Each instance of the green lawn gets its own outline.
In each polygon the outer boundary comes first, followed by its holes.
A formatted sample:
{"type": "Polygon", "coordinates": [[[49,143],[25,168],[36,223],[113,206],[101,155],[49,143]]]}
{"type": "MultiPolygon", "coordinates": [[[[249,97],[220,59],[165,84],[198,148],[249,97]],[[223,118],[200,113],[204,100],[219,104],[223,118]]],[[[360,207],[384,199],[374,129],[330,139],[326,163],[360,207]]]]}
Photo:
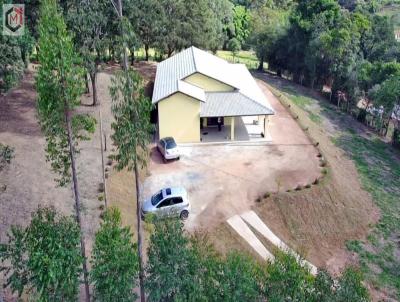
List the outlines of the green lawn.
{"type": "MultiPolygon", "coordinates": [[[[257,69],[259,64],[259,62],[254,52],[250,51],[241,51],[234,57],[231,51],[227,51],[219,50],[216,55],[232,63],[239,63],[244,64],[246,65],[248,69],[257,69]]],[[[268,67],[267,63],[264,63],[264,69],[266,70],[268,67]]]]}
{"type": "Polygon", "coordinates": [[[375,202],[381,211],[381,218],[366,242],[351,241],[347,245],[349,249],[359,254],[362,268],[365,273],[375,286],[380,287],[385,287],[388,285],[396,289],[397,294],[397,298],[400,298],[400,247],[399,243],[400,229],[400,163],[398,153],[396,157],[394,149],[379,139],[375,138],[368,139],[356,134],[352,131],[348,131],[334,140],[336,144],[345,150],[350,157],[354,160],[362,182],[363,188],[371,194],[375,202]]]}
{"type": "Polygon", "coordinates": [[[303,94],[291,86],[287,85],[279,86],[279,90],[275,87],[272,89],[277,89],[278,93],[281,93],[287,98],[308,114],[308,116],[314,123],[318,124],[322,124],[321,114],[321,110],[317,107],[313,106],[317,101],[311,97],[303,94]]]}
{"type": "MultiPolygon", "coordinates": [[[[240,51],[234,58],[231,51],[226,51],[220,50],[215,54],[219,57],[231,63],[238,63],[245,64],[248,69],[257,69],[259,64],[258,60],[254,52],[250,51],[240,51]]],[[[143,48],[140,48],[135,51],[135,57],[139,60],[144,60],[145,56],[145,52],[143,48]]],[[[156,52],[154,48],[149,48],[149,60],[155,60],[156,52]]],[[[264,67],[265,71],[268,67],[268,64],[264,62],[264,67]]]]}

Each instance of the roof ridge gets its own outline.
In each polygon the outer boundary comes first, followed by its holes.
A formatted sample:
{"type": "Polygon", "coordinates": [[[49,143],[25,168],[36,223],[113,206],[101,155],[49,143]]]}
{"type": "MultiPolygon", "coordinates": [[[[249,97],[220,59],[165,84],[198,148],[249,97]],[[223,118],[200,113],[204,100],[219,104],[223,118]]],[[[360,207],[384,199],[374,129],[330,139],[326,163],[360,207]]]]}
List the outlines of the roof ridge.
{"type": "Polygon", "coordinates": [[[195,57],[194,51],[195,47],[193,46],[191,46],[192,56],[194,67],[196,71],[197,73],[198,71],[198,70],[195,57]]]}

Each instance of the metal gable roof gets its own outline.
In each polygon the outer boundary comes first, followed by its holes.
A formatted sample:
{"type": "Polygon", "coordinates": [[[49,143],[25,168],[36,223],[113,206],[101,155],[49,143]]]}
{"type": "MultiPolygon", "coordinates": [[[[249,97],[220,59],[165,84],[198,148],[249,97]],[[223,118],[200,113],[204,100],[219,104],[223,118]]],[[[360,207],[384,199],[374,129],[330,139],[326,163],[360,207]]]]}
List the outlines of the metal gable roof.
{"type": "Polygon", "coordinates": [[[209,117],[232,116],[240,116],[263,115],[269,115],[274,114],[273,110],[251,99],[241,93],[241,92],[236,91],[232,92],[212,92],[206,93],[206,101],[201,104],[200,117],[209,117]]]}
{"type": "Polygon", "coordinates": [[[181,92],[194,98],[204,102],[213,102],[208,105],[202,103],[202,107],[207,114],[211,114],[211,109],[215,112],[220,112],[222,116],[228,116],[222,112],[246,112],[250,115],[258,114],[250,112],[265,112],[259,114],[274,114],[273,110],[265,96],[244,64],[232,64],[207,52],[192,46],[163,61],[158,64],[154,87],[152,102],[156,103],[177,92],[181,92]],[[184,81],[184,79],[195,73],[199,73],[224,83],[234,88],[234,92],[226,93],[219,92],[213,93],[207,93],[201,88],[184,81]],[[234,108],[230,109],[228,108],[234,104],[234,108]],[[215,100],[220,97],[220,102],[215,100]],[[226,111],[221,109],[226,107],[226,111]]]}

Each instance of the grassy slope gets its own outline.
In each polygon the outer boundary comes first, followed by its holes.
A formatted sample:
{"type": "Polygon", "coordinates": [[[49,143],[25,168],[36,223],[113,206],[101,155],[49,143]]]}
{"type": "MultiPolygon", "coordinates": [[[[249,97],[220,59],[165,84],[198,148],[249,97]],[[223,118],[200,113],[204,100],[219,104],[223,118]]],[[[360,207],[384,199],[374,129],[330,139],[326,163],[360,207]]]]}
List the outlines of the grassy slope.
{"type": "Polygon", "coordinates": [[[361,264],[364,271],[377,287],[389,285],[397,289],[397,297],[400,298],[400,248],[399,244],[400,228],[400,166],[399,161],[391,147],[376,138],[366,138],[358,135],[349,129],[349,131],[335,139],[336,144],[342,147],[355,162],[360,175],[363,186],[373,196],[374,200],[382,212],[382,217],[372,233],[369,235],[368,240],[363,242],[353,241],[349,242],[347,246],[351,250],[357,252],[360,256],[361,264]]]}
{"type": "Polygon", "coordinates": [[[375,203],[381,211],[381,217],[378,223],[366,240],[354,240],[347,243],[349,250],[359,253],[361,267],[372,284],[377,288],[391,288],[389,295],[400,298],[400,169],[400,154],[390,146],[346,114],[336,112],[335,108],[320,98],[314,97],[304,89],[285,81],[283,85],[273,85],[279,91],[289,98],[291,102],[307,113],[310,119],[316,124],[329,125],[333,124],[341,126],[329,130],[331,141],[346,152],[349,158],[353,160],[357,169],[363,188],[370,193],[375,203]]]}

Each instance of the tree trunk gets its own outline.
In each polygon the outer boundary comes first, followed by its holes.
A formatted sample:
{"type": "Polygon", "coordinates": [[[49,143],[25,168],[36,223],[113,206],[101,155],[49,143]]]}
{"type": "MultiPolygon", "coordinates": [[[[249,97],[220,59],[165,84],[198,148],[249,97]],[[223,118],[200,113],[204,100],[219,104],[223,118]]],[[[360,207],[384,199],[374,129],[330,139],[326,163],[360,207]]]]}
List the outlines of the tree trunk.
{"type": "Polygon", "coordinates": [[[133,66],[135,59],[135,52],[134,54],[135,49],[133,47],[131,50],[131,66],[133,66]]]}
{"type": "Polygon", "coordinates": [[[261,57],[259,61],[258,71],[263,71],[264,57],[261,57]]]}
{"type": "Polygon", "coordinates": [[[85,81],[85,89],[86,89],[85,93],[88,94],[90,93],[88,78],[86,72],[85,73],[84,77],[85,81]]]}
{"type": "Polygon", "coordinates": [[[173,54],[173,49],[170,47],[168,47],[167,54],[168,59],[170,56],[171,58],[172,52],[173,54]]]}
{"type": "Polygon", "coordinates": [[[141,214],[140,212],[141,210],[140,195],[141,197],[140,190],[139,175],[138,166],[136,158],[135,157],[134,168],[134,172],[136,188],[137,213],[137,222],[138,242],[138,246],[139,268],[139,278],[140,296],[141,302],[145,302],[144,277],[143,266],[143,254],[142,239],[141,218],[141,214]]]}
{"type": "Polygon", "coordinates": [[[97,92],[96,83],[97,73],[95,72],[91,73],[90,72],[90,76],[92,85],[92,95],[93,101],[92,106],[96,106],[98,102],[97,97],[97,92]]]}
{"type": "Polygon", "coordinates": [[[100,145],[101,153],[102,171],[103,185],[104,193],[103,191],[104,197],[104,201],[106,209],[108,207],[107,196],[107,189],[105,171],[104,152],[105,150],[106,152],[106,137],[103,133],[103,129],[102,114],[101,104],[99,104],[99,114],[100,134],[100,145]],[[104,136],[104,141],[103,138],[103,134],[104,136]],[[104,144],[104,148],[103,150],[103,146],[104,144]]]}
{"type": "MultiPolygon", "coordinates": [[[[139,268],[139,274],[140,296],[140,301],[145,302],[144,278],[143,265],[143,256],[142,249],[143,251],[142,242],[141,220],[140,209],[140,191],[139,176],[137,160],[135,156],[134,163],[134,168],[135,178],[136,190],[137,212],[137,222],[138,242],[138,246],[139,268]]],[[[126,47],[125,42],[123,45],[123,67],[126,72],[128,69],[128,61],[126,47]]],[[[118,0],[118,14],[122,25],[122,21],[123,23],[122,16],[122,0],[118,0]]],[[[121,31],[124,30],[121,25],[121,31]]],[[[123,31],[121,34],[123,35],[123,31]]]]}
{"type": "Polygon", "coordinates": [[[147,44],[145,44],[145,60],[148,61],[149,61],[149,45],[147,44]]]}
{"type": "MultiPolygon", "coordinates": [[[[125,41],[123,41],[123,62],[122,67],[125,69],[123,70],[128,70],[128,61],[126,45],[125,41]]],[[[123,13],[122,4],[122,0],[118,0],[118,14],[120,19],[121,27],[121,35],[123,38],[123,25],[122,27],[123,21],[123,13]]]]}
{"type": "Polygon", "coordinates": [[[77,177],[75,159],[74,146],[72,138],[72,129],[71,122],[70,113],[67,107],[67,104],[65,102],[65,118],[67,126],[67,132],[69,148],[69,154],[71,162],[71,170],[72,174],[73,186],[75,201],[76,220],[78,225],[80,229],[81,237],[80,242],[81,248],[81,254],[83,258],[83,264],[82,262],[84,280],[86,301],[90,302],[90,296],[88,276],[87,261],[86,256],[84,236],[82,228],[81,216],[80,209],[80,197],[79,193],[77,177]]]}

